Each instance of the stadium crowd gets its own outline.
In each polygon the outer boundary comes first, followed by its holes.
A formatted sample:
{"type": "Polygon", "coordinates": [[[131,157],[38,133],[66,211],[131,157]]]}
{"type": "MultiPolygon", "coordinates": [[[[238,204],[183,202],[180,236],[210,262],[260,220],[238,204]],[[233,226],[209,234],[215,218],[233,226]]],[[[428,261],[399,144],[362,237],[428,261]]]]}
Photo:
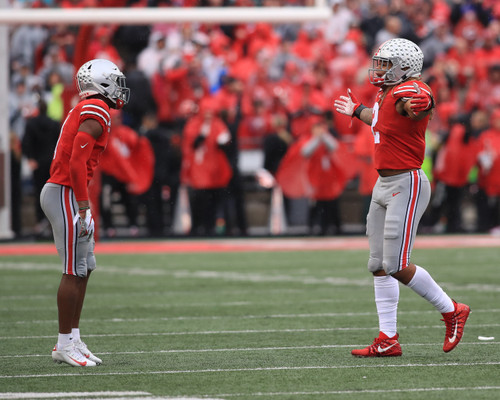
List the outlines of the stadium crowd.
{"type": "MultiPolygon", "coordinates": [[[[127,108],[114,114],[110,142],[94,186],[93,206],[100,209],[102,232],[110,237],[116,234],[110,213],[113,196],[119,193],[125,207],[130,234],[138,235],[137,216],[140,203],[145,205],[148,234],[159,237],[173,232],[175,223],[191,235],[214,235],[223,222],[226,234],[246,235],[248,231],[239,158],[242,152],[263,151],[263,169],[254,172],[261,185],[283,191],[286,212],[294,198],[308,198],[310,233],[317,224],[321,234],[342,233],[342,218],[338,200],[348,185],[355,185],[361,196],[368,199],[377,175],[371,163],[372,135],[370,128],[351,118],[332,112],[332,101],[350,88],[364,104],[370,104],[376,91],[366,77],[373,52],[387,39],[402,37],[417,43],[425,54],[423,79],[433,90],[437,106],[427,134],[429,145],[425,171],[433,180],[433,200],[421,226],[430,230],[442,225],[448,233],[463,232],[462,201],[466,194],[473,198],[477,217],[472,231],[489,232],[500,226],[499,207],[500,177],[500,3],[493,0],[330,0],[331,18],[324,22],[273,25],[264,23],[228,25],[190,23],[143,26],[95,25],[70,26],[20,25],[10,29],[10,85],[9,104],[12,151],[13,229],[18,236],[22,233],[20,206],[24,190],[23,176],[30,175],[36,197],[45,182],[62,118],[79,101],[73,79],[75,71],[86,61],[98,57],[112,61],[125,73],[132,95],[127,108]],[[188,212],[191,226],[184,228],[188,212]]],[[[168,1],[20,0],[11,2],[14,7],[177,7],[246,6],[302,6],[310,2],[296,1],[204,0],[168,1]]],[[[43,232],[46,222],[38,209],[36,232],[43,232]]]]}

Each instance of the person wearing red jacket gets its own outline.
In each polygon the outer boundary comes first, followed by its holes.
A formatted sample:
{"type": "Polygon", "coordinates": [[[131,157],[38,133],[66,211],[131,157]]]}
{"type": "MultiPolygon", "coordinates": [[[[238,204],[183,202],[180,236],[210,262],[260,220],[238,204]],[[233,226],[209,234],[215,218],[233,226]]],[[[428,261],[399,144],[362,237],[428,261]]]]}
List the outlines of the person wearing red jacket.
{"type": "Polygon", "coordinates": [[[317,116],[312,122],[312,127],[310,131],[303,134],[294,142],[290,144],[276,171],[276,179],[284,194],[288,198],[310,198],[309,226],[312,233],[316,225],[319,220],[319,234],[341,233],[341,222],[338,203],[338,198],[342,193],[349,178],[348,169],[351,165],[346,162],[345,149],[340,142],[336,140],[330,131],[325,116],[317,116]]]}
{"type": "MultiPolygon", "coordinates": [[[[484,127],[484,123],[487,123],[487,117],[484,111],[476,111],[472,116],[470,122],[465,127],[463,123],[455,123],[437,153],[433,174],[436,181],[436,188],[431,210],[433,214],[437,213],[441,214],[441,209],[444,209],[446,220],[446,233],[455,233],[463,231],[461,211],[461,204],[465,189],[468,183],[470,173],[476,162],[478,150],[477,138],[473,133],[480,132],[484,127]]],[[[431,218],[431,222],[436,222],[439,217],[435,215],[431,218]]]]}
{"type": "Polygon", "coordinates": [[[183,130],[182,145],[182,154],[181,181],[191,189],[191,194],[190,198],[192,219],[191,234],[196,236],[203,235],[211,235],[215,233],[216,220],[221,211],[224,199],[224,190],[228,185],[233,173],[225,151],[230,143],[230,134],[226,125],[216,114],[217,104],[213,98],[205,98],[200,103],[198,113],[188,120],[183,130]]]}
{"type": "Polygon", "coordinates": [[[398,341],[397,324],[397,311],[399,300],[399,282],[403,283],[429,302],[442,314],[446,329],[443,351],[448,352],[454,349],[462,337],[465,324],[470,312],[469,306],[453,301],[435,281],[426,270],[410,261],[412,249],[420,220],[429,202],[431,193],[430,183],[422,168],[425,152],[425,134],[429,120],[434,110],[434,98],[429,87],[420,80],[424,57],[420,48],[408,39],[396,38],[384,42],[372,56],[372,66],[369,70],[370,82],[379,88],[374,105],[370,108],[364,106],[349,92],[334,102],[337,112],[359,119],[371,127],[375,144],[374,165],[379,175],[373,190],[367,221],[367,234],[369,239],[370,253],[367,267],[374,277],[375,300],[379,319],[379,334],[372,344],[365,348],[352,350],[352,355],[359,357],[393,357],[402,355],[402,350],[398,341]]]}
{"type": "Polygon", "coordinates": [[[346,178],[340,166],[336,161],[334,156],[339,147],[339,143],[329,131],[326,122],[322,119],[320,119],[313,124],[310,135],[302,135],[298,142],[300,149],[301,156],[308,160],[306,171],[311,190],[309,198],[310,202],[309,215],[309,228],[311,233],[315,232],[316,223],[319,223],[320,235],[326,235],[330,233],[341,234],[341,222],[339,204],[338,199],[344,190],[346,182],[346,178]]]}
{"type": "Polygon", "coordinates": [[[94,252],[94,222],[90,206],[88,188],[98,164],[100,155],[107,145],[111,125],[110,108],[119,109],[128,102],[130,93],[125,84],[125,77],[115,64],[107,60],[97,59],[88,62],[81,66],[76,75],[76,81],[81,100],[68,114],[62,126],[50,170],[50,177],[42,190],[40,200],[42,208],[52,227],[56,247],[63,264],[63,273],[57,295],[59,326],[59,334],[57,343],[52,352],[52,357],[55,362],[84,367],[96,366],[102,362],[98,357],[94,356],[80,338],[79,322],[90,274],[96,267],[94,252]]]}
{"type": "Polygon", "coordinates": [[[479,170],[478,183],[480,191],[478,197],[478,230],[485,231],[495,228],[495,232],[499,230],[498,227],[500,224],[499,211],[500,183],[500,107],[492,112],[490,120],[490,128],[482,133],[478,140],[478,158],[479,170]]]}

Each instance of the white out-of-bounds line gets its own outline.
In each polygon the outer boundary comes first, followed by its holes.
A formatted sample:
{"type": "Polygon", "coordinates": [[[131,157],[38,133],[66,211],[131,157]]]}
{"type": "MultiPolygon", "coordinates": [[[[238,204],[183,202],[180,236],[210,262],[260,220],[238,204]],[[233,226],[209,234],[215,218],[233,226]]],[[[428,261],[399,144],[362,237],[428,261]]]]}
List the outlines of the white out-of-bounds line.
{"type": "Polygon", "coordinates": [[[128,397],[135,396],[151,396],[150,392],[132,391],[127,392],[125,391],[118,392],[106,391],[102,391],[98,392],[65,392],[43,393],[30,392],[8,393],[0,393],[0,400],[9,399],[42,399],[65,398],[84,398],[103,397],[107,398],[109,397],[124,396],[128,397]]]}
{"type": "MultiPolygon", "coordinates": [[[[201,320],[224,320],[235,319],[239,320],[256,319],[285,319],[289,318],[293,319],[302,318],[325,318],[348,317],[370,317],[376,314],[373,312],[348,312],[344,313],[314,313],[292,314],[249,315],[227,315],[189,316],[138,318],[119,318],[97,319],[86,319],[87,323],[107,322],[114,323],[129,323],[155,321],[178,321],[201,320]]],[[[29,324],[53,324],[58,321],[50,319],[48,320],[32,320],[10,321],[0,322],[0,324],[9,325],[16,324],[20,325],[29,324]]],[[[427,310],[423,311],[401,311],[399,315],[410,315],[435,314],[436,310],[427,310]]],[[[485,309],[483,310],[474,310],[475,313],[499,313],[500,309],[485,309]]]]}
{"type": "MultiPolygon", "coordinates": [[[[267,367],[245,368],[232,368],[210,369],[188,370],[141,371],[91,373],[85,373],[85,376],[123,376],[156,375],[196,374],[213,373],[248,372],[290,371],[301,370],[324,370],[347,369],[374,368],[405,368],[428,367],[437,367],[441,368],[446,367],[466,366],[470,367],[479,366],[483,366],[500,365],[500,362],[481,362],[461,363],[457,362],[443,363],[422,363],[374,365],[354,365],[314,366],[287,366],[267,367]]],[[[58,374],[38,374],[16,375],[0,375],[0,379],[18,379],[35,378],[58,377],[82,376],[82,373],[62,373],[58,374]]]]}
{"type": "MultiPolygon", "coordinates": [[[[96,354],[103,355],[130,355],[153,354],[191,353],[206,353],[229,352],[256,352],[275,351],[298,350],[332,349],[339,349],[365,346],[366,343],[362,344],[334,345],[320,345],[298,346],[259,347],[251,348],[225,348],[203,349],[177,349],[163,350],[141,351],[104,352],[96,352],[96,354]]],[[[43,357],[50,357],[50,354],[27,354],[23,355],[0,355],[0,359],[5,358],[20,358],[43,357]]],[[[461,346],[473,345],[498,345],[500,342],[483,342],[465,342],[461,341],[461,346]]],[[[436,346],[442,344],[441,343],[411,343],[405,344],[405,347],[413,347],[436,346]]]]}
{"type": "MultiPolygon", "coordinates": [[[[251,330],[233,330],[211,331],[192,331],[170,332],[158,332],[124,333],[102,334],[85,334],[85,338],[94,337],[127,337],[156,336],[171,336],[202,335],[249,334],[284,333],[300,333],[323,332],[346,331],[372,331],[378,329],[375,327],[333,327],[335,328],[285,329],[273,329],[251,330]]],[[[49,339],[54,338],[54,335],[41,335],[39,336],[0,336],[0,340],[14,339],[16,340],[31,339],[49,339]]],[[[401,326],[400,329],[443,329],[443,325],[419,325],[417,326],[401,326]]],[[[500,324],[481,324],[471,325],[467,324],[468,328],[491,328],[500,327],[500,324]]]]}
{"type": "Polygon", "coordinates": [[[359,390],[349,390],[327,391],[293,392],[271,392],[265,393],[261,392],[253,393],[243,393],[219,394],[216,396],[225,397],[236,397],[249,396],[260,397],[283,396],[297,396],[320,395],[347,395],[354,394],[358,395],[367,394],[377,394],[400,393],[436,392],[457,391],[476,391],[495,390],[499,390],[500,386],[477,386],[475,387],[444,387],[418,388],[396,389],[381,389],[377,390],[373,389],[359,390]]]}

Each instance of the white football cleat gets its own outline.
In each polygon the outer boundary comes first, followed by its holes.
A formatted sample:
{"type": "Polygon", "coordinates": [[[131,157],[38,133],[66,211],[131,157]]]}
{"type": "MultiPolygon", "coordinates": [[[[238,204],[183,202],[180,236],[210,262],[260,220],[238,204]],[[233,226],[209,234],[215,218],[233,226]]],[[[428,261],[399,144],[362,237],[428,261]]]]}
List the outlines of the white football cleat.
{"type": "Polygon", "coordinates": [[[57,348],[57,343],[52,352],[52,359],[57,363],[65,363],[72,366],[81,367],[91,367],[96,366],[96,363],[82,355],[82,353],[75,347],[73,342],[72,342],[60,349],[57,348]]]}
{"type": "Polygon", "coordinates": [[[94,355],[87,347],[85,343],[83,341],[79,340],[74,342],[74,345],[77,350],[88,360],[89,360],[93,361],[96,365],[100,365],[102,364],[102,360],[94,355]]]}

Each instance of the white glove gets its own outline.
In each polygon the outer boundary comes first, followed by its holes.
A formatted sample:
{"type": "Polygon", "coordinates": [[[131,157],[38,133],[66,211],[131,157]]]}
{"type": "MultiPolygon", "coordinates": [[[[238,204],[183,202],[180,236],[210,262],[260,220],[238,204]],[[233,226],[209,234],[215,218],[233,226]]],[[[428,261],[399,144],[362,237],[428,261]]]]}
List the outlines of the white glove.
{"type": "Polygon", "coordinates": [[[337,112],[347,115],[352,117],[355,110],[360,104],[356,97],[352,93],[349,88],[347,91],[348,96],[341,96],[335,100],[334,105],[337,112]]]}
{"type": "Polygon", "coordinates": [[[81,217],[79,212],[74,218],[74,223],[75,225],[78,221],[80,223],[79,234],[78,232],[78,237],[83,237],[88,236],[89,241],[94,233],[94,231],[95,225],[93,217],[89,208],[86,211],[85,218],[81,217]]]}

